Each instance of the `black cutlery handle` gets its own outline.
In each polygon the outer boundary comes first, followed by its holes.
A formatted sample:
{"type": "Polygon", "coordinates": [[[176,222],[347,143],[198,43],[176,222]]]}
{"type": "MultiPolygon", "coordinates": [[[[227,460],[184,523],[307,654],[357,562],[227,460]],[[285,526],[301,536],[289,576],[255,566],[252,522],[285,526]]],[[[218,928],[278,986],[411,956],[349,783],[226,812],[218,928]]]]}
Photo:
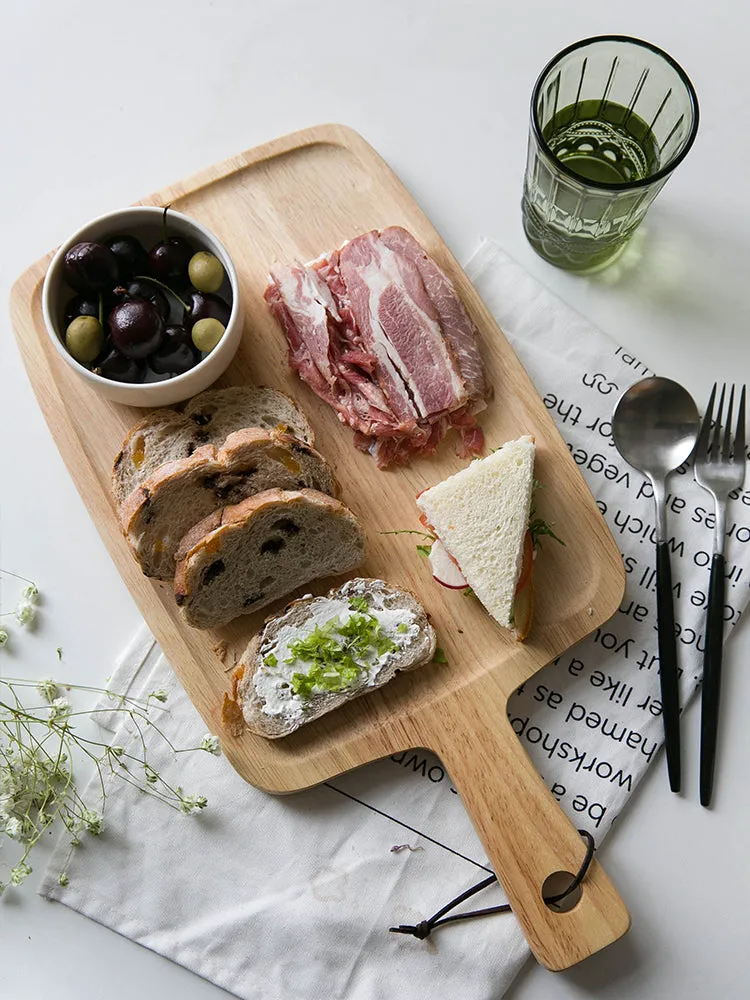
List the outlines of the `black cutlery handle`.
{"type": "Polygon", "coordinates": [[[700,802],[704,807],[710,804],[712,793],[717,740],[723,643],[723,614],[725,594],[725,561],[722,553],[715,553],[712,557],[706,623],[702,689],[700,767],[700,802]]]}
{"type": "Polygon", "coordinates": [[[666,541],[658,541],[656,547],[656,572],[659,669],[663,720],[669,782],[672,792],[679,792],[681,783],[679,691],[678,680],[676,642],[670,557],[666,541]]]}

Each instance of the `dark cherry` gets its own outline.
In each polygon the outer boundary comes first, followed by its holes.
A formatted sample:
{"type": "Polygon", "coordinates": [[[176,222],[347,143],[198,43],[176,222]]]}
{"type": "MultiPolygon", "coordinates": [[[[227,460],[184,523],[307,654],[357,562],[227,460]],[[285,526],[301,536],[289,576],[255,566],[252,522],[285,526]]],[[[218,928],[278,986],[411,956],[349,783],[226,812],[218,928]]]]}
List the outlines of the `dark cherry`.
{"type": "Polygon", "coordinates": [[[113,348],[96,366],[93,370],[104,377],[115,381],[131,383],[143,382],[146,374],[146,366],[141,362],[124,356],[113,348]]]}
{"type": "Polygon", "coordinates": [[[188,269],[190,261],[195,251],[188,241],[180,237],[168,237],[155,245],[151,250],[148,256],[148,272],[154,277],[166,284],[183,288],[189,284],[188,269]]]}
{"type": "Polygon", "coordinates": [[[135,237],[126,235],[119,235],[109,239],[106,243],[116,258],[118,269],[118,278],[119,282],[125,282],[130,278],[145,271],[148,265],[148,256],[142,245],[135,237]]]}
{"type": "Polygon", "coordinates": [[[157,308],[147,299],[128,299],[114,306],[109,316],[110,335],[114,346],[122,354],[131,359],[140,360],[155,351],[160,345],[164,332],[164,322],[157,308]]]}
{"type": "Polygon", "coordinates": [[[142,299],[151,302],[156,308],[164,323],[168,321],[171,307],[166,294],[155,284],[143,278],[134,278],[115,289],[115,293],[125,301],[135,299],[142,299]]]}
{"type": "Polygon", "coordinates": [[[99,314],[99,302],[97,296],[76,295],[67,302],[64,313],[64,324],[66,329],[75,318],[83,315],[98,318],[99,314]]]}
{"type": "Polygon", "coordinates": [[[212,318],[216,319],[226,327],[228,325],[231,309],[229,305],[217,295],[193,290],[189,297],[190,311],[186,319],[190,329],[199,319],[212,318]]]}
{"type": "Polygon", "coordinates": [[[118,266],[116,257],[109,247],[97,242],[80,242],[71,247],[66,253],[64,259],[64,271],[66,280],[71,287],[82,293],[89,293],[108,288],[112,288],[118,278],[118,266]]]}
{"type": "Polygon", "coordinates": [[[181,374],[189,370],[197,364],[200,359],[200,355],[193,346],[190,333],[184,326],[172,325],[166,327],[162,344],[148,359],[148,364],[155,373],[170,375],[181,374]]]}

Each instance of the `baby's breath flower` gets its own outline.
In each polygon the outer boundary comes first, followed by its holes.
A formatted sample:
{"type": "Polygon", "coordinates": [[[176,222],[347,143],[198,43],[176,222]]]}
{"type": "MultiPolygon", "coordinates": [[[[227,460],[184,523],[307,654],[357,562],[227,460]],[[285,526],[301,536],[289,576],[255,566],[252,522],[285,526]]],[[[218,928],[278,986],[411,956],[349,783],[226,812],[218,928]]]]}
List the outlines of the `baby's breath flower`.
{"type": "Polygon", "coordinates": [[[21,885],[25,878],[32,873],[32,869],[28,864],[21,862],[11,869],[10,880],[10,884],[17,886],[21,885]]]}
{"type": "Polygon", "coordinates": [[[27,600],[21,600],[18,604],[15,610],[15,616],[20,625],[29,627],[33,624],[36,613],[36,609],[32,603],[27,600]]]}
{"type": "Polygon", "coordinates": [[[91,835],[96,836],[101,834],[103,827],[103,819],[101,814],[94,810],[88,809],[84,809],[81,818],[83,824],[86,829],[91,835]]]}
{"type": "Polygon", "coordinates": [[[208,733],[203,736],[199,745],[199,748],[203,750],[216,755],[220,754],[220,746],[218,737],[208,733]]]}
{"type": "Polygon", "coordinates": [[[41,680],[37,683],[36,690],[48,703],[52,703],[59,695],[59,690],[58,686],[54,680],[50,678],[46,678],[41,680]]]}
{"type": "Polygon", "coordinates": [[[189,814],[201,810],[207,806],[207,800],[205,796],[190,795],[186,796],[181,796],[180,809],[184,814],[189,814]]]}
{"type": "MultiPolygon", "coordinates": [[[[81,750],[92,758],[102,780],[104,767],[108,764],[110,773],[124,777],[141,790],[189,814],[204,809],[208,803],[204,796],[184,794],[182,788],[172,788],[146,758],[146,746],[144,742],[144,758],[136,763],[123,746],[82,739],[71,725],[73,709],[64,686],[50,677],[31,684],[34,700],[31,707],[24,706],[21,688],[28,685],[0,677],[0,844],[5,836],[24,846],[25,852],[0,887],[0,896],[8,885],[20,886],[31,872],[30,854],[45,833],[58,821],[67,832],[71,854],[85,835],[98,836],[104,830],[103,815],[106,796],[103,785],[101,802],[92,801],[101,811],[89,808],[76,787],[72,766],[81,750]]],[[[145,703],[107,689],[100,691],[116,701],[114,710],[129,716],[138,729],[153,725],[149,716],[156,710],[155,702],[166,703],[168,696],[165,688],[152,690],[145,703]]],[[[13,613],[20,624],[30,626],[34,623],[39,596],[37,587],[25,579],[26,586],[13,613]]],[[[212,754],[219,753],[219,739],[207,732],[199,747],[212,754]]],[[[62,887],[70,883],[65,862],[58,870],[57,880],[62,887]]],[[[154,726],[153,731],[174,751],[173,744],[154,726]]],[[[8,630],[0,630],[0,647],[8,640],[8,630]]],[[[57,657],[62,659],[62,649],[58,646],[57,657]]]]}
{"type": "Polygon", "coordinates": [[[16,816],[11,816],[7,821],[5,825],[5,833],[13,839],[19,839],[23,829],[23,825],[20,819],[16,816]]]}
{"type": "Polygon", "coordinates": [[[50,721],[64,720],[72,710],[72,706],[67,699],[60,697],[55,697],[51,703],[49,709],[49,717],[50,721]]]}

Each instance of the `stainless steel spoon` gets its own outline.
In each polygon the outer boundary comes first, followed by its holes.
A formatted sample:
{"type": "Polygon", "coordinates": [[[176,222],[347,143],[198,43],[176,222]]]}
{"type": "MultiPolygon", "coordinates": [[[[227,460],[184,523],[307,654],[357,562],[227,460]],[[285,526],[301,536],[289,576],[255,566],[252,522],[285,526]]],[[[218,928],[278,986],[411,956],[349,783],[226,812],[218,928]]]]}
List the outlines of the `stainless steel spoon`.
{"type": "Polygon", "coordinates": [[[651,377],[637,382],[622,395],[615,407],[612,420],[612,431],[615,444],[620,454],[628,463],[647,477],[652,484],[656,513],[656,569],[657,617],[660,685],[669,781],[672,792],[680,791],[681,780],[679,713],[679,696],[671,569],[667,539],[665,499],[667,476],[690,458],[701,427],[698,409],[691,395],[679,384],[667,378],[651,377]]]}

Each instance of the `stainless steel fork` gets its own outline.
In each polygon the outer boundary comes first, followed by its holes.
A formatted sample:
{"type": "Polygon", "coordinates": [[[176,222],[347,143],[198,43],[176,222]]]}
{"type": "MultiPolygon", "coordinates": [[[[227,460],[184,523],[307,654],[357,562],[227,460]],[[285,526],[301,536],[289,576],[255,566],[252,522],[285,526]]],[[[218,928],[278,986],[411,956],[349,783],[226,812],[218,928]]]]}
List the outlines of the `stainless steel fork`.
{"type": "Polygon", "coordinates": [[[706,622],[702,690],[700,768],[700,800],[702,805],[709,806],[712,794],[718,726],[723,637],[725,591],[725,571],[724,548],[726,528],[726,504],[729,494],[743,485],[745,474],[745,418],[746,388],[742,386],[739,398],[736,427],[732,438],[732,426],[736,387],[730,387],[726,414],[724,410],[727,385],[722,386],[715,418],[713,413],[717,387],[714,383],[703,420],[695,452],[694,474],[697,482],[713,496],[715,511],[715,526],[706,622]]]}

